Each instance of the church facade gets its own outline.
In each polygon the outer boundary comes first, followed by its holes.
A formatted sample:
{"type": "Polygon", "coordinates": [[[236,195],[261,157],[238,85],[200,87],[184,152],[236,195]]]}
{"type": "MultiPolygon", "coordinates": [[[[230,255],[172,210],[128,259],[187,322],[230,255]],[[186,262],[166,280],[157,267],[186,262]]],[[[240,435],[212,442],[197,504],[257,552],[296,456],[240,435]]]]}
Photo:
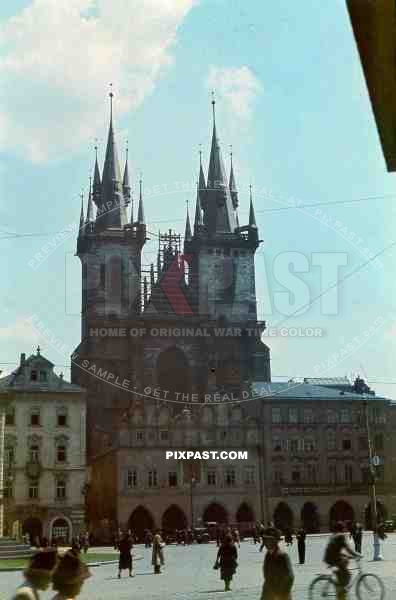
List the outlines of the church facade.
{"type": "Polygon", "coordinates": [[[364,410],[370,411],[372,444],[382,464],[378,471],[378,500],[383,516],[396,512],[394,470],[390,457],[394,455],[394,409],[389,401],[344,381],[341,385],[320,381],[271,383],[269,349],[260,341],[266,324],[257,320],[254,258],[260,242],[251,193],[248,225],[240,225],[238,215],[239,200],[233,165],[226,176],[218,138],[214,102],[212,139],[207,176],[200,161],[193,223],[187,211],[184,238],[171,230],[158,235],[157,264],[143,265],[142,251],[150,234],[147,229],[141,180],[135,211],[127,160],[121,175],[114,133],[111,96],[110,124],[104,165],[101,172],[96,158],[86,214],[82,207],[76,252],[82,263],[81,341],[72,356],[72,381],[86,390],[89,479],[87,502],[89,527],[102,541],[120,527],[133,530],[140,540],[146,528],[160,527],[166,531],[211,523],[238,523],[242,531],[258,520],[273,520],[281,528],[304,525],[309,531],[327,530],[335,520],[363,520],[367,515],[370,469],[364,410]]]}

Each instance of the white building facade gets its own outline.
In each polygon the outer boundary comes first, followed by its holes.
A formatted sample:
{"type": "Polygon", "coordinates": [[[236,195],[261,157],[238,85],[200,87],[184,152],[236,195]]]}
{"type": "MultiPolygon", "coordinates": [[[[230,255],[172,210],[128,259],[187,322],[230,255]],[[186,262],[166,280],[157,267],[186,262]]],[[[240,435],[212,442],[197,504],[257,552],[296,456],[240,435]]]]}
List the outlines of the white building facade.
{"type": "Polygon", "coordinates": [[[6,407],[4,453],[4,516],[5,534],[11,535],[16,529],[17,523],[24,533],[29,533],[33,543],[39,538],[45,538],[50,542],[57,538],[60,543],[68,543],[85,528],[86,452],[86,408],[84,391],[79,386],[68,383],[54,372],[54,365],[40,354],[39,348],[36,354],[26,359],[25,354],[21,354],[20,365],[13,373],[0,380],[0,400],[6,407]]]}

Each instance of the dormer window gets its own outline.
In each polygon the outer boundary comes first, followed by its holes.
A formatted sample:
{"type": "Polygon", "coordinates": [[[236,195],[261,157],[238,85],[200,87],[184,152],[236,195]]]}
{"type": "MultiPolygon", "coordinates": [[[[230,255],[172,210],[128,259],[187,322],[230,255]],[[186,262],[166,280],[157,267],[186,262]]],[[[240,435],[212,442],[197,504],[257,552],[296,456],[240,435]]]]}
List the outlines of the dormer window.
{"type": "Polygon", "coordinates": [[[40,370],[39,377],[40,382],[47,382],[47,371],[43,370],[40,370]]]}
{"type": "Polygon", "coordinates": [[[31,381],[37,381],[38,377],[38,375],[37,370],[32,370],[31,373],[31,378],[30,376],[31,381]]]}

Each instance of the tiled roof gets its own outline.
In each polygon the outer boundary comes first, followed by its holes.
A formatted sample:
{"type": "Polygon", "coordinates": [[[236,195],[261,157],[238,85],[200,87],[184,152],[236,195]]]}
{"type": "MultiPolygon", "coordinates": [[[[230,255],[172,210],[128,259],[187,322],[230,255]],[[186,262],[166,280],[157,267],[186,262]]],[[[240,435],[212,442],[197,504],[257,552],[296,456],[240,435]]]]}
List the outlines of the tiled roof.
{"type": "Polygon", "coordinates": [[[275,397],[291,399],[320,400],[354,400],[361,401],[367,397],[371,400],[382,401],[390,401],[390,399],[379,396],[371,395],[363,395],[351,392],[344,392],[332,387],[321,385],[314,385],[305,383],[293,382],[284,383],[280,382],[269,383],[265,382],[255,381],[252,386],[261,397],[275,397]]]}

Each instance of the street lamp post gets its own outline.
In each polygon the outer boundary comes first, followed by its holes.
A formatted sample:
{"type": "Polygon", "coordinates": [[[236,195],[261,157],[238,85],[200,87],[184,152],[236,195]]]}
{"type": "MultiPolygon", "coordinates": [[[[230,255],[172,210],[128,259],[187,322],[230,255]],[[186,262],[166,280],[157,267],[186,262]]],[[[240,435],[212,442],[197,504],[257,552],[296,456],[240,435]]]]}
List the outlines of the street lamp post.
{"type": "Polygon", "coordinates": [[[193,489],[196,482],[195,478],[191,476],[190,485],[190,504],[191,524],[191,528],[192,532],[194,528],[194,510],[193,493],[193,489]]]}
{"type": "Polygon", "coordinates": [[[371,437],[369,416],[368,403],[367,397],[364,404],[365,408],[365,413],[366,429],[369,453],[369,483],[371,503],[371,509],[370,513],[373,532],[373,561],[379,561],[383,560],[381,553],[380,539],[378,535],[378,527],[377,504],[375,481],[375,471],[373,461],[374,454],[371,437]]]}

